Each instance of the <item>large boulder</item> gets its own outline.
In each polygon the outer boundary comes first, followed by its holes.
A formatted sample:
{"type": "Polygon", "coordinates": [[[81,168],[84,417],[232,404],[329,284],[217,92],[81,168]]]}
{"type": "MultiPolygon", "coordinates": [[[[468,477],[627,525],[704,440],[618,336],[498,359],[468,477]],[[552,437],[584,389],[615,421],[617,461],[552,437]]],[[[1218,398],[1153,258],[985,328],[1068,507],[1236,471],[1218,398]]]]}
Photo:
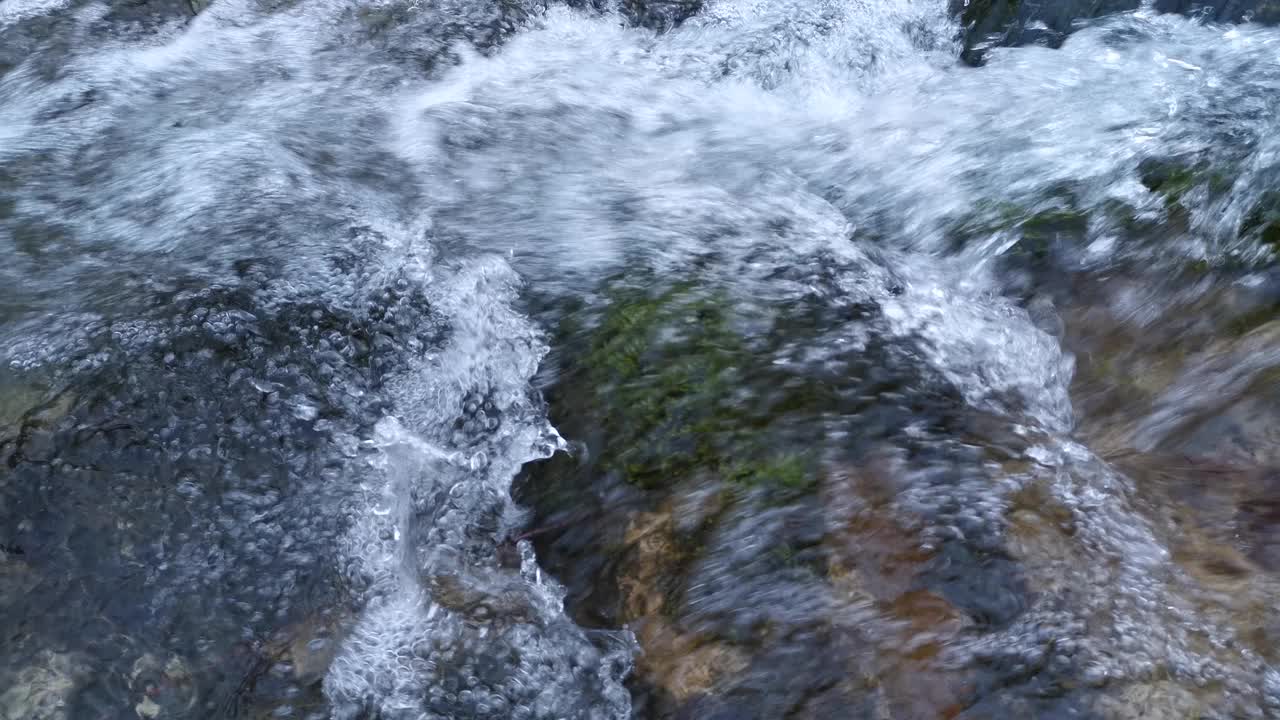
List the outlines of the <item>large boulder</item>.
{"type": "Polygon", "coordinates": [[[849,349],[824,362],[805,359],[822,335],[859,322],[874,308],[842,306],[815,295],[767,310],[710,283],[692,281],[658,292],[613,287],[605,311],[579,307],[561,317],[550,399],[556,424],[580,449],[537,466],[520,483],[519,497],[533,508],[533,536],[545,567],[566,583],[568,612],[586,627],[631,627],[641,648],[632,682],[636,718],[954,717],[974,699],[967,670],[949,666],[942,650],[962,633],[1007,623],[1023,605],[1017,570],[994,549],[963,542],[926,548],[922,518],[892,509],[895,488],[905,481],[874,440],[896,435],[912,415],[941,417],[959,407],[954,394],[915,391],[881,348],[849,349]],[[865,432],[860,439],[843,430],[853,422],[865,432]]]}

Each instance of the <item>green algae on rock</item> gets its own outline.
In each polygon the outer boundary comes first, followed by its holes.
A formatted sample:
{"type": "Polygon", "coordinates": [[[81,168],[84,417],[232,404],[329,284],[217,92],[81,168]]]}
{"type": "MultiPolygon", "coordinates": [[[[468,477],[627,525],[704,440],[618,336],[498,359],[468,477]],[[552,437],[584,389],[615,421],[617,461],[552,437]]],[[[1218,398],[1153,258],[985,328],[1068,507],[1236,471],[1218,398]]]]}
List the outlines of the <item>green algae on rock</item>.
{"type": "Polygon", "coordinates": [[[1280,254],[1280,191],[1270,190],[1263,193],[1250,209],[1241,224],[1240,231],[1241,237],[1254,238],[1269,247],[1273,253],[1280,254]]]}
{"type": "Polygon", "coordinates": [[[822,389],[786,376],[771,365],[771,353],[781,341],[776,328],[762,340],[751,340],[734,327],[734,303],[723,290],[686,283],[656,295],[625,291],[617,293],[592,334],[581,367],[569,371],[594,398],[595,414],[611,440],[601,459],[604,468],[622,473],[628,481],[643,487],[657,487],[696,471],[710,471],[734,483],[769,487],[781,491],[806,489],[816,465],[801,447],[773,447],[782,434],[768,438],[770,425],[795,419],[793,410],[820,406],[822,389]],[[770,392],[752,395],[753,388],[772,388],[770,392]]]}
{"type": "MultiPolygon", "coordinates": [[[[568,439],[585,441],[577,460],[561,455],[531,469],[517,495],[531,507],[541,563],[568,586],[567,608],[583,625],[631,626],[642,648],[632,683],[638,717],[823,715],[833,702],[868,717],[954,717],[971,699],[967,671],[947,669],[941,650],[957,632],[1001,613],[976,606],[941,568],[941,553],[922,551],[921,528],[894,518],[885,484],[849,467],[872,451],[846,429],[859,421],[869,438],[899,434],[907,418],[958,405],[951,397],[908,399],[917,392],[894,378],[884,348],[846,349],[861,365],[824,371],[815,351],[831,328],[875,316],[870,307],[834,308],[816,298],[745,298],[728,286],[700,277],[664,284],[631,275],[605,283],[603,310],[571,309],[559,318],[549,398],[553,420],[568,439]],[[760,553],[741,553],[738,548],[757,545],[760,553]],[[884,651],[880,643],[902,647],[902,652],[884,651]]],[[[952,552],[950,562],[989,562],[983,553],[952,552]]]]}

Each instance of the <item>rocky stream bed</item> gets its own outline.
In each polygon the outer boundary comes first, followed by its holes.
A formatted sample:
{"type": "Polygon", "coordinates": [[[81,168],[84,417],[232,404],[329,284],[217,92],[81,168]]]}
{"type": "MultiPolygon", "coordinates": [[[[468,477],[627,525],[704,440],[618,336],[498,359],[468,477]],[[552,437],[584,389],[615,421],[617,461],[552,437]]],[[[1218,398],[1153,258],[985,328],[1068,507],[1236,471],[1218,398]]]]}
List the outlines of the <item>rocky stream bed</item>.
{"type": "Polygon", "coordinates": [[[0,720],[219,718],[452,719],[1098,718],[1104,720],[1280,717],[1280,28],[1280,4],[1266,0],[650,0],[543,2],[528,0],[5,0],[0,9],[0,578],[0,720]]]}

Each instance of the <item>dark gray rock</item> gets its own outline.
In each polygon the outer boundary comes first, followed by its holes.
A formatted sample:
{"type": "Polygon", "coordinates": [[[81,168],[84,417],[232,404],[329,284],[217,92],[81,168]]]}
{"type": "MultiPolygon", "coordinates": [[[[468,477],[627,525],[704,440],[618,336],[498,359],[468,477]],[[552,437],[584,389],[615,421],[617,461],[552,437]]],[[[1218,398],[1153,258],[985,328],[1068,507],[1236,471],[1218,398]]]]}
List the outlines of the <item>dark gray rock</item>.
{"type": "Polygon", "coordinates": [[[952,11],[961,18],[963,43],[962,60],[970,65],[981,65],[987,50],[992,47],[1036,44],[1058,48],[1069,33],[1086,21],[1114,13],[1135,10],[1139,5],[1139,0],[951,0],[952,11]]]}
{"type": "Polygon", "coordinates": [[[1275,0],[1156,0],[1155,7],[1159,12],[1173,12],[1201,17],[1211,22],[1257,22],[1265,24],[1273,24],[1280,23],[1280,3],[1275,0]]]}
{"type": "Polygon", "coordinates": [[[677,26],[700,10],[703,4],[702,0],[624,0],[623,5],[624,12],[634,24],[657,30],[666,30],[677,26]]]}
{"type": "Polygon", "coordinates": [[[630,24],[659,31],[666,31],[676,27],[700,11],[704,4],[704,0],[621,0],[617,4],[604,0],[564,0],[569,6],[581,9],[590,9],[599,12],[604,12],[617,7],[630,24]]]}
{"type": "MultiPolygon", "coordinates": [[[[961,20],[963,45],[961,60],[971,65],[981,65],[989,48],[1001,46],[1040,45],[1058,48],[1070,33],[1091,20],[1113,14],[1138,9],[1140,0],[951,0],[951,10],[961,20]]],[[[1154,7],[1158,12],[1183,14],[1214,22],[1256,22],[1266,24],[1280,23],[1280,0],[1156,0],[1154,7]]]]}

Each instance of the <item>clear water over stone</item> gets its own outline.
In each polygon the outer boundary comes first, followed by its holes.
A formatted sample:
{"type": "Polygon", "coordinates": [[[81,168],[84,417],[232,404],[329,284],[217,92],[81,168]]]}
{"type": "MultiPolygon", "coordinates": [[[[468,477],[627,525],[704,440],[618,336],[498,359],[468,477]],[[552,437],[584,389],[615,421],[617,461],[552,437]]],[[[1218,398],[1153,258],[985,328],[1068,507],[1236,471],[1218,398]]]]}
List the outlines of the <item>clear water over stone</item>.
{"type": "MultiPolygon", "coordinates": [[[[1216,689],[1204,717],[1272,717],[1280,705],[1280,676],[1171,559],[1166,538],[1138,508],[1133,478],[1076,433],[1084,417],[1071,398],[1077,358],[1062,345],[1067,277],[1136,273],[1150,279],[1124,319],[1141,330],[1153,305],[1199,302],[1226,283],[1171,282],[1187,267],[1227,268],[1240,288],[1268,288],[1271,251],[1250,232],[1251,214],[1280,177],[1280,32],[1265,27],[1208,25],[1146,9],[1106,18],[1074,34],[1062,48],[998,48],[981,69],[958,64],[957,26],[944,0],[710,0],[679,25],[635,26],[624,8],[481,0],[123,3],[5,1],[0,13],[0,309],[0,536],[5,554],[0,674],[5,717],[628,718],[627,678],[638,648],[627,629],[582,629],[564,613],[561,585],[540,570],[509,486],[522,466],[566,449],[533,382],[553,340],[526,305],[529,298],[605,303],[597,283],[620,272],[676,278],[693,266],[717,279],[742,307],[783,307],[803,296],[874,309],[793,353],[795,363],[834,363],[851,348],[884,358],[906,393],[936,390],[1009,430],[1016,460],[1002,466],[970,456],[971,442],[922,417],[915,445],[895,448],[901,486],[889,510],[918,518],[934,547],[990,548],[1011,542],[1008,515],[1019,493],[1036,485],[1072,517],[1071,545],[1027,573],[1046,593],[966,586],[986,623],[945,649],[948,664],[1085,679],[1084,688],[1157,679],[1216,689]],[[1221,169],[1212,183],[1188,182],[1174,203],[1143,179],[1169,157],[1221,169]],[[1049,231],[1050,274],[1036,275],[1018,264],[1017,247],[1046,212],[1071,229],[1049,231]]],[[[768,538],[778,517],[766,506],[711,544],[715,584],[691,597],[709,614],[750,602],[785,606],[796,618],[829,604],[821,588],[795,599],[755,574],[753,537],[768,538]]],[[[1275,345],[1264,337],[1227,371],[1188,369],[1133,429],[1132,446],[1147,451],[1168,440],[1183,420],[1274,367],[1275,345]]]]}

